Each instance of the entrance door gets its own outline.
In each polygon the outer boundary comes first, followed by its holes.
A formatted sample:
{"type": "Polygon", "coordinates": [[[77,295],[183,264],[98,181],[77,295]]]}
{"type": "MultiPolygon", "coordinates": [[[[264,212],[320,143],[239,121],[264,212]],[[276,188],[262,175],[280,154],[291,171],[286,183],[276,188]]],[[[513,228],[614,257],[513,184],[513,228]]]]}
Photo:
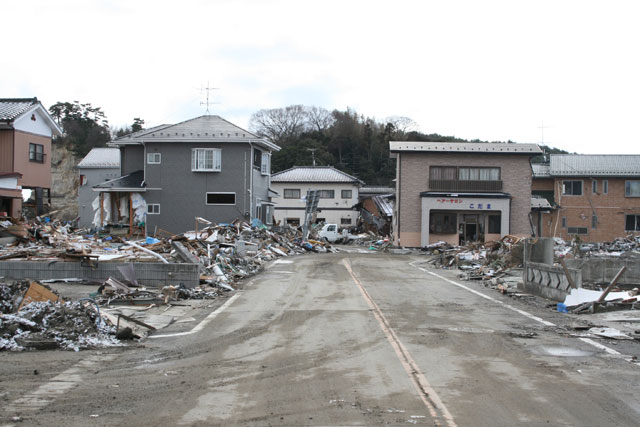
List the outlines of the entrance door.
{"type": "Polygon", "coordinates": [[[467,242],[473,242],[478,240],[478,227],[477,223],[465,223],[464,231],[465,233],[464,240],[467,242]]]}

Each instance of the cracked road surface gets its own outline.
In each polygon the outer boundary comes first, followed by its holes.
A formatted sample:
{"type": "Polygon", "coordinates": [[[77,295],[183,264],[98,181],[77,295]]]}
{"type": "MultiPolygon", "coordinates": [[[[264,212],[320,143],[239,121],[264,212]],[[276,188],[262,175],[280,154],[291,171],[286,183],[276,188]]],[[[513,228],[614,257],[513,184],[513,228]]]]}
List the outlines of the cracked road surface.
{"type": "Polygon", "coordinates": [[[615,350],[610,352],[574,337],[562,326],[571,320],[567,316],[501,295],[474,282],[458,282],[453,271],[429,270],[419,257],[340,253],[279,259],[231,298],[215,302],[218,306],[194,315],[196,322],[175,324],[155,334],[163,336],[126,347],[73,353],[56,351],[0,353],[0,426],[7,425],[115,425],[328,426],[415,425],[469,426],[636,426],[640,417],[640,366],[624,359],[640,353],[636,342],[598,341],[615,350]]]}

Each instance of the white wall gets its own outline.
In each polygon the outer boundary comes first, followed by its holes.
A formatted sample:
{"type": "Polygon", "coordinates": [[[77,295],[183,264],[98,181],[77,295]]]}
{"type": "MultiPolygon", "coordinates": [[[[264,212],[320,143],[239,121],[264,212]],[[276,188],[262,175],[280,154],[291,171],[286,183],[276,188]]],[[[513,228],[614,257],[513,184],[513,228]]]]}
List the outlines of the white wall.
{"type": "Polygon", "coordinates": [[[271,200],[276,204],[274,215],[277,222],[286,223],[286,218],[298,218],[302,224],[304,217],[304,213],[305,201],[301,199],[305,197],[308,190],[334,190],[334,199],[320,199],[318,205],[318,209],[322,211],[317,214],[317,218],[325,218],[327,223],[336,223],[340,226],[348,227],[355,226],[358,216],[358,211],[351,208],[358,203],[358,188],[355,184],[349,183],[276,183],[272,182],[271,188],[280,194],[276,197],[271,200]],[[300,189],[300,199],[284,199],[284,189],[300,189]],[[352,190],[351,198],[345,199],[341,197],[342,190],[352,190]],[[350,224],[342,224],[342,218],[347,218],[351,219],[350,224]]]}

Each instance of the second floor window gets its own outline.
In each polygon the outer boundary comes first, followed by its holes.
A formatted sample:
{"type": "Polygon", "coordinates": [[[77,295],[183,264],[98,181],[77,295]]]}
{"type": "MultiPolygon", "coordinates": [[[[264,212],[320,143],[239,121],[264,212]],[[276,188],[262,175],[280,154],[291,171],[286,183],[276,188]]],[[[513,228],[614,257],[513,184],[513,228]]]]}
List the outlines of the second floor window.
{"type": "Polygon", "coordinates": [[[341,198],[344,199],[351,199],[352,197],[352,190],[341,190],[341,198]]]}
{"type": "Polygon", "coordinates": [[[261,155],[261,163],[260,167],[262,176],[263,175],[269,175],[270,173],[270,154],[268,153],[264,153],[264,151],[261,155]]]}
{"type": "Polygon", "coordinates": [[[628,197],[640,197],[640,181],[626,181],[625,184],[625,196],[628,197]]]}
{"type": "Polygon", "coordinates": [[[211,149],[197,148],[192,150],[192,171],[218,172],[221,171],[221,149],[211,149]]]}
{"type": "Polygon", "coordinates": [[[430,169],[430,180],[455,181],[500,181],[500,167],[456,167],[432,166],[430,169]]]}
{"type": "Polygon", "coordinates": [[[573,195],[580,196],[583,194],[582,187],[582,180],[563,180],[563,186],[562,195],[573,195]]]}
{"type": "Polygon", "coordinates": [[[318,190],[318,197],[322,199],[331,199],[335,198],[335,194],[334,190],[318,190]]]}
{"type": "Polygon", "coordinates": [[[300,189],[284,189],[284,198],[287,199],[300,199],[300,189]]]}
{"type": "Polygon", "coordinates": [[[41,144],[30,143],[29,146],[29,161],[43,163],[44,161],[44,146],[41,144]]]}
{"type": "Polygon", "coordinates": [[[160,164],[161,162],[161,153],[148,153],[147,156],[147,163],[150,164],[160,164]]]}

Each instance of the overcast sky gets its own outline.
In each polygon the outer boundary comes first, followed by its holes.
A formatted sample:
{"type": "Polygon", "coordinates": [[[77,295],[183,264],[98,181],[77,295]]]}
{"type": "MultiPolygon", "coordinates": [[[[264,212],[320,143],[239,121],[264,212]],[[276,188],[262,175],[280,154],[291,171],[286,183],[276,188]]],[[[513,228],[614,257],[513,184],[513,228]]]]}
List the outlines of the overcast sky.
{"type": "Polygon", "coordinates": [[[541,143],[543,122],[545,144],[580,153],[638,153],[640,145],[640,51],[640,2],[634,1],[371,1],[269,1],[214,0],[206,1],[53,1],[31,0],[2,2],[4,50],[0,58],[0,97],[38,97],[47,108],[58,101],[78,101],[102,108],[113,127],[131,124],[134,117],[142,117],[148,126],[181,121],[205,114],[203,86],[216,86],[210,111],[246,128],[251,114],[257,110],[299,104],[344,110],[349,107],[368,117],[406,116],[416,121],[420,131],[469,138],[541,143]]]}

